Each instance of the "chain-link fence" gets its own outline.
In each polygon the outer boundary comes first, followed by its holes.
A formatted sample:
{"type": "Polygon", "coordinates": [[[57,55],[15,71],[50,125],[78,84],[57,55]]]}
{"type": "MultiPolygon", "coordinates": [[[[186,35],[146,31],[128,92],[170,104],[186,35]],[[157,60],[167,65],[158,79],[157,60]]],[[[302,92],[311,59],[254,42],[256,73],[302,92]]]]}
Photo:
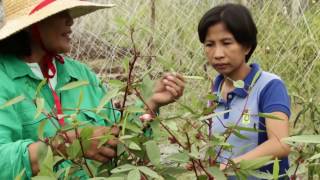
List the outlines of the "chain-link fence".
{"type": "MultiPolygon", "coordinates": [[[[140,68],[138,73],[152,67],[152,74],[156,76],[160,72],[173,70],[188,75],[196,75],[214,77],[214,72],[205,67],[206,61],[203,54],[202,45],[198,42],[197,29],[197,24],[202,15],[209,9],[215,5],[222,3],[235,1],[203,0],[176,0],[172,1],[164,0],[120,0],[114,2],[117,6],[111,9],[100,11],[76,21],[74,37],[75,41],[71,55],[76,58],[86,62],[107,79],[120,77],[122,72],[121,64],[124,59],[129,57],[132,46],[129,34],[129,26],[135,26],[134,41],[142,55],[149,56],[140,60],[140,68]]],[[[285,0],[255,1],[250,0],[237,1],[243,3],[250,9],[257,24],[259,33],[258,37],[259,43],[251,61],[259,63],[263,69],[273,72],[281,76],[286,83],[293,98],[293,104],[296,105],[296,96],[304,101],[315,100],[319,100],[319,92],[320,86],[318,82],[320,72],[320,5],[320,1],[296,0],[291,1],[285,0]]],[[[209,90],[209,81],[198,81],[189,82],[184,100],[188,101],[193,98],[197,98],[209,90]]],[[[107,3],[109,1],[96,0],[94,2],[107,3]]]]}

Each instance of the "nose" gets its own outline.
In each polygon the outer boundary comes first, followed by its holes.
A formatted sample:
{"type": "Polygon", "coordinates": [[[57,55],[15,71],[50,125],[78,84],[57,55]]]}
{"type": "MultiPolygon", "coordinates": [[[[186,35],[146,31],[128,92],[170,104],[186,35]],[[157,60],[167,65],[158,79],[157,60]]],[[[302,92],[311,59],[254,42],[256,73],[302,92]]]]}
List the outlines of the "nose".
{"type": "Polygon", "coordinates": [[[224,56],[224,52],[222,47],[221,46],[217,46],[213,54],[213,58],[217,60],[219,60],[223,58],[224,56]]]}

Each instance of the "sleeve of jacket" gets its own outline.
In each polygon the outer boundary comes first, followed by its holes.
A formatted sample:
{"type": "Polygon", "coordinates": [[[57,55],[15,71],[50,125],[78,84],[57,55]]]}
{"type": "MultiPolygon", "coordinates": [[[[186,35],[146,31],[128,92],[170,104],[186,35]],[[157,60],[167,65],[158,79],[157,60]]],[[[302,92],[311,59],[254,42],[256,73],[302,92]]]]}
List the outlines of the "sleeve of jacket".
{"type": "MultiPolygon", "coordinates": [[[[22,124],[16,113],[15,108],[16,104],[0,109],[0,155],[1,159],[0,164],[0,179],[14,179],[20,172],[25,171],[25,175],[29,180],[32,175],[32,170],[29,158],[29,154],[28,147],[34,141],[30,139],[24,139],[22,133],[22,124]]],[[[12,98],[7,98],[7,94],[3,88],[0,92],[0,106],[12,98]]]]}

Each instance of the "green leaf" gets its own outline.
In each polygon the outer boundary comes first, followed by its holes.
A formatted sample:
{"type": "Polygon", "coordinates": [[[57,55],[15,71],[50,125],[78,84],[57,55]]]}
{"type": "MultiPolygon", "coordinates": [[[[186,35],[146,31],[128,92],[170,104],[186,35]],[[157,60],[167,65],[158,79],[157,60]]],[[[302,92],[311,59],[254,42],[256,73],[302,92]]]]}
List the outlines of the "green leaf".
{"type": "Polygon", "coordinates": [[[106,93],[102,99],[101,100],[97,108],[96,113],[99,113],[107,103],[111,101],[111,99],[117,96],[119,92],[119,90],[118,89],[114,89],[106,93]]]}
{"type": "Polygon", "coordinates": [[[251,176],[253,176],[260,179],[268,179],[272,180],[273,179],[273,175],[269,173],[262,172],[257,170],[258,171],[250,170],[249,169],[248,174],[251,176]]]}
{"type": "Polygon", "coordinates": [[[245,84],[243,80],[236,80],[238,81],[233,81],[233,86],[236,88],[244,88],[245,84]]]}
{"type": "Polygon", "coordinates": [[[155,85],[154,81],[151,80],[149,76],[145,76],[143,79],[141,86],[141,94],[144,99],[149,99],[153,93],[153,89],[155,85]]]}
{"type": "Polygon", "coordinates": [[[251,160],[243,160],[238,164],[240,164],[240,168],[243,170],[254,170],[259,168],[265,165],[271,161],[272,157],[273,156],[263,156],[265,157],[261,157],[251,160]]]}
{"type": "Polygon", "coordinates": [[[72,144],[68,147],[66,151],[68,155],[69,158],[72,159],[76,158],[80,153],[81,152],[81,148],[80,143],[78,139],[74,140],[72,144]]]}
{"type": "Polygon", "coordinates": [[[80,108],[83,101],[83,90],[80,91],[79,100],[77,106],[77,108],[80,108]]]}
{"type": "Polygon", "coordinates": [[[227,110],[225,111],[217,112],[204,116],[200,117],[199,120],[200,121],[209,120],[207,119],[212,119],[213,117],[220,116],[226,113],[228,113],[232,110],[227,110]]]}
{"type": "Polygon", "coordinates": [[[258,113],[259,118],[260,117],[276,120],[284,120],[275,115],[271,113],[258,113]]]}
{"type": "Polygon", "coordinates": [[[243,135],[239,132],[237,130],[233,130],[232,133],[239,138],[242,139],[248,140],[249,138],[243,135]]]}
{"type": "Polygon", "coordinates": [[[53,154],[51,148],[47,148],[47,152],[45,158],[44,157],[43,161],[40,161],[40,165],[39,166],[40,170],[38,174],[38,176],[42,176],[55,177],[55,173],[53,171],[53,165],[54,167],[53,161],[54,163],[53,154]]]}
{"type": "Polygon", "coordinates": [[[208,171],[215,179],[220,180],[227,180],[226,176],[224,174],[219,168],[214,166],[215,167],[210,167],[207,169],[208,171]]]}
{"type": "Polygon", "coordinates": [[[189,162],[189,157],[187,153],[185,152],[181,152],[183,153],[178,153],[170,155],[168,158],[168,160],[174,161],[180,163],[185,163],[189,162]]]}
{"type": "Polygon", "coordinates": [[[161,135],[160,128],[160,122],[159,120],[155,120],[149,123],[151,127],[154,139],[156,140],[160,139],[161,135]]]}
{"type": "Polygon", "coordinates": [[[56,178],[48,176],[36,176],[31,178],[33,180],[56,180],[56,178]]]}
{"type": "Polygon", "coordinates": [[[119,140],[123,141],[124,140],[132,139],[133,138],[137,136],[133,135],[125,135],[120,137],[119,136],[119,140]]]}
{"type": "Polygon", "coordinates": [[[59,89],[60,91],[64,91],[77,88],[83,86],[89,85],[89,82],[85,80],[80,80],[82,81],[77,81],[66,84],[66,85],[59,89]]]}
{"type": "Polygon", "coordinates": [[[279,178],[279,170],[280,170],[279,166],[279,162],[278,158],[275,158],[273,166],[273,178],[274,180],[278,180],[279,178]]]}
{"type": "Polygon", "coordinates": [[[145,166],[139,166],[138,169],[143,173],[148,176],[152,177],[153,178],[157,178],[158,179],[162,177],[160,176],[156,173],[156,172],[145,166]]]}
{"type": "Polygon", "coordinates": [[[99,144],[98,147],[99,148],[104,144],[110,140],[114,138],[115,137],[111,134],[108,134],[100,138],[99,144]]]}
{"type": "Polygon", "coordinates": [[[133,169],[135,170],[131,170],[128,175],[127,179],[134,180],[140,180],[141,177],[140,172],[138,169],[133,169]]]}
{"type": "Polygon", "coordinates": [[[111,169],[111,173],[114,173],[112,174],[116,173],[120,173],[130,171],[137,168],[135,167],[137,166],[134,166],[130,164],[127,164],[123,165],[113,169],[112,171],[111,169]]]}
{"type": "Polygon", "coordinates": [[[138,113],[145,112],[144,108],[139,107],[135,106],[128,106],[126,109],[127,112],[132,113],[138,113]]]}
{"type": "Polygon", "coordinates": [[[134,142],[132,141],[131,141],[128,146],[129,149],[136,150],[141,150],[140,146],[134,142]]]}
{"type": "Polygon", "coordinates": [[[26,97],[22,95],[17,97],[16,97],[6,102],[2,105],[1,104],[0,109],[3,109],[10,106],[18,103],[24,100],[25,98],[26,97]]]}
{"type": "Polygon", "coordinates": [[[200,76],[182,76],[186,79],[195,80],[205,80],[205,78],[200,76]]]}
{"type": "Polygon", "coordinates": [[[109,86],[112,87],[120,89],[125,86],[125,83],[119,80],[109,80],[108,83],[109,86]]]}
{"type": "Polygon", "coordinates": [[[139,126],[138,128],[138,125],[131,122],[127,122],[126,126],[124,127],[127,129],[132,131],[136,133],[142,134],[143,132],[140,128],[139,126]]]}
{"type": "Polygon", "coordinates": [[[38,138],[41,140],[45,139],[44,138],[44,129],[46,124],[48,120],[46,119],[45,119],[41,121],[38,127],[38,138]]]}
{"type": "Polygon", "coordinates": [[[39,84],[36,89],[35,97],[39,97],[41,90],[43,87],[44,86],[45,86],[47,82],[47,78],[46,78],[42,80],[39,84]]]}
{"type": "Polygon", "coordinates": [[[41,114],[44,108],[45,102],[44,98],[36,98],[36,104],[37,108],[36,113],[34,117],[34,119],[37,119],[41,114]]]}
{"type": "Polygon", "coordinates": [[[241,126],[233,126],[233,128],[238,130],[241,131],[256,132],[265,132],[265,131],[254,128],[245,127],[241,126]]]}
{"type": "Polygon", "coordinates": [[[282,139],[283,141],[288,142],[304,143],[308,143],[307,144],[311,143],[320,144],[320,135],[301,135],[297,136],[293,136],[286,138],[282,139]]]}
{"type": "Polygon", "coordinates": [[[88,149],[89,149],[91,145],[91,141],[90,139],[92,136],[94,130],[93,127],[89,126],[87,126],[83,128],[80,133],[80,137],[83,145],[83,149],[85,153],[88,149]]]}
{"type": "Polygon", "coordinates": [[[15,178],[15,180],[20,180],[25,179],[22,177],[24,177],[26,169],[24,168],[15,178]]]}
{"type": "Polygon", "coordinates": [[[158,166],[160,163],[160,149],[155,141],[151,140],[145,143],[147,155],[148,155],[149,159],[153,165],[158,166]]]}
{"type": "Polygon", "coordinates": [[[320,157],[320,153],[314,155],[308,160],[312,160],[319,159],[320,157]]]}

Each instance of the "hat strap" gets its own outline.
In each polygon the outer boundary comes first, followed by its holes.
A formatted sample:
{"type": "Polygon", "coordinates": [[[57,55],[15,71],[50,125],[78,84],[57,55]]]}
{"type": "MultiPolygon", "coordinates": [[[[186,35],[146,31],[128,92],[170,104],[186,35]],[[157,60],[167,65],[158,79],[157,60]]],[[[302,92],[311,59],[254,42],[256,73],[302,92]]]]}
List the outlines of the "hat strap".
{"type": "Polygon", "coordinates": [[[29,14],[30,15],[39,10],[43,8],[53,2],[57,0],[44,0],[38,4],[29,14]]]}

